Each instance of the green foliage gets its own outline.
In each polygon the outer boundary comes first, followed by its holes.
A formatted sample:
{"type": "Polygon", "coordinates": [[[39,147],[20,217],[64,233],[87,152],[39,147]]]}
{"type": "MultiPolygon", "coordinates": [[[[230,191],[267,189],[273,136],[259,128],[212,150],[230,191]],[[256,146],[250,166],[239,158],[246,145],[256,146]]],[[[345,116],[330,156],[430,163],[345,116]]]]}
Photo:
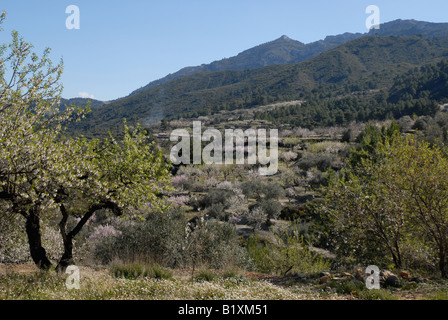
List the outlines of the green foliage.
{"type": "Polygon", "coordinates": [[[252,236],[247,243],[247,249],[252,260],[257,269],[262,272],[274,272],[281,275],[292,274],[314,274],[322,271],[326,271],[330,269],[330,264],[322,258],[309,250],[303,238],[296,229],[291,232],[275,233],[275,242],[262,244],[256,236],[252,236]]]}
{"type": "Polygon", "coordinates": [[[203,220],[187,223],[181,211],[171,211],[163,214],[149,214],[145,221],[139,222],[126,223],[118,227],[121,233],[113,237],[106,238],[95,247],[95,254],[97,261],[103,264],[107,264],[117,259],[125,261],[148,261],[166,267],[174,268],[194,266],[193,267],[203,266],[217,269],[232,266],[241,267],[246,265],[247,259],[244,248],[241,247],[232,225],[203,220]]]}
{"type": "Polygon", "coordinates": [[[415,249],[417,240],[419,248],[432,247],[438,257],[438,267],[442,275],[447,276],[445,264],[448,221],[447,185],[448,163],[444,149],[416,139],[412,136],[404,137],[395,134],[383,136],[377,133],[372,136],[381,138],[374,140],[364,140],[374,142],[366,145],[375,147],[370,151],[365,151],[356,166],[343,171],[339,177],[334,178],[327,190],[327,201],[322,209],[333,217],[330,224],[336,232],[332,237],[336,244],[335,249],[346,257],[352,257],[371,264],[375,262],[381,265],[387,265],[390,258],[397,268],[411,262],[404,261],[403,252],[406,244],[412,241],[415,249]]]}
{"type": "Polygon", "coordinates": [[[333,289],[339,294],[344,295],[350,295],[363,300],[396,300],[399,298],[387,290],[383,289],[378,289],[370,290],[366,288],[365,282],[361,281],[329,281],[328,286],[333,289]]]}
{"type": "MultiPolygon", "coordinates": [[[[146,133],[138,126],[132,131],[125,124],[122,139],[88,140],[83,138],[67,139],[63,136],[65,126],[69,123],[84,117],[89,109],[70,106],[60,111],[62,85],[59,82],[62,72],[62,63],[54,67],[49,57],[51,51],[47,48],[41,57],[31,51],[32,46],[25,42],[14,30],[11,44],[2,46],[0,52],[0,165],[0,205],[5,209],[1,214],[7,213],[21,214],[25,220],[31,256],[34,262],[42,268],[48,269],[51,265],[41,239],[40,221],[57,213],[61,214],[59,227],[64,248],[64,252],[57,266],[63,268],[72,263],[73,240],[96,211],[106,209],[117,215],[129,214],[136,215],[143,206],[149,205],[160,210],[164,209],[162,193],[170,189],[169,165],[154,145],[148,142],[146,133]],[[67,222],[70,217],[81,218],[73,229],[67,231],[67,222]]],[[[0,24],[4,21],[5,14],[1,15],[0,24]]]]}
{"type": "Polygon", "coordinates": [[[368,124],[358,137],[358,142],[355,148],[351,150],[350,157],[349,155],[348,161],[351,166],[354,167],[361,164],[362,160],[369,159],[375,161],[383,156],[379,154],[377,149],[380,144],[384,144],[389,143],[399,136],[401,130],[397,123],[393,122],[388,126],[379,127],[373,124],[368,124]]]}
{"type": "Polygon", "coordinates": [[[368,90],[390,88],[397,76],[426,63],[437,62],[443,57],[448,47],[448,38],[394,37],[365,37],[347,43],[302,63],[283,65],[274,65],[252,70],[208,72],[198,73],[165,83],[95,109],[85,122],[77,124],[75,130],[79,132],[87,132],[91,135],[103,135],[113,127],[112,131],[120,130],[121,119],[126,118],[131,123],[151,124],[164,118],[195,118],[224,110],[231,110],[254,107],[274,102],[300,100],[307,100],[306,104],[283,108],[257,114],[256,118],[305,127],[343,125],[355,120],[360,121],[389,118],[391,114],[396,118],[414,113],[421,115],[430,113],[427,107],[433,108],[434,104],[426,97],[411,100],[402,105],[394,104],[388,105],[388,92],[381,92],[371,100],[372,93],[368,90]],[[367,92],[367,99],[345,96],[354,93],[367,92]]]}
{"type": "Polygon", "coordinates": [[[133,280],[144,277],[150,277],[156,279],[163,279],[167,280],[172,279],[172,273],[171,271],[156,264],[154,265],[148,265],[140,263],[135,262],[133,263],[115,263],[110,267],[109,272],[118,278],[123,278],[133,280]]]}
{"type": "Polygon", "coordinates": [[[446,101],[448,98],[447,92],[448,92],[448,60],[442,60],[441,62],[431,65],[426,65],[416,69],[414,69],[399,77],[395,82],[391,90],[391,94],[389,100],[390,102],[397,103],[401,101],[408,101],[414,99],[420,99],[427,98],[438,101],[446,101]]]}
{"type": "Polygon", "coordinates": [[[146,277],[150,274],[144,265],[136,263],[131,263],[133,264],[116,264],[112,266],[111,265],[110,272],[116,277],[117,277],[129,279],[136,279],[142,277],[146,277]]]}
{"type": "Polygon", "coordinates": [[[335,159],[336,158],[332,155],[328,154],[308,154],[302,158],[297,162],[297,166],[303,171],[307,171],[313,168],[317,168],[319,170],[323,172],[327,171],[332,165],[335,159]]]}
{"type": "Polygon", "coordinates": [[[241,188],[245,196],[249,198],[254,198],[258,200],[264,199],[269,200],[277,200],[285,196],[285,191],[280,184],[276,183],[267,183],[260,180],[250,180],[242,183],[241,188]]]}
{"type": "Polygon", "coordinates": [[[120,224],[116,227],[122,232],[115,237],[109,237],[98,243],[94,249],[95,260],[103,264],[107,264],[113,261],[117,258],[124,261],[136,261],[143,260],[157,263],[163,266],[172,267],[178,267],[182,265],[183,259],[182,247],[184,243],[185,231],[185,219],[180,211],[169,211],[164,214],[156,213],[148,215],[144,221],[131,221],[120,224]]]}
{"type": "Polygon", "coordinates": [[[195,276],[195,280],[198,281],[205,281],[209,282],[214,280],[217,276],[214,272],[208,269],[201,269],[197,275],[195,276]]]}

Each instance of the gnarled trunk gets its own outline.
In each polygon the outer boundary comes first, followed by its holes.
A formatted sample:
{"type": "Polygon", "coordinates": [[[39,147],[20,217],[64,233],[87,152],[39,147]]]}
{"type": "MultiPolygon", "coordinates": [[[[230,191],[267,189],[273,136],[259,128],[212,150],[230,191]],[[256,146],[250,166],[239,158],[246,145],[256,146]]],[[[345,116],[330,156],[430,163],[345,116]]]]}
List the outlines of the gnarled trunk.
{"type": "Polygon", "coordinates": [[[40,269],[44,270],[48,270],[52,265],[47,257],[46,250],[42,246],[40,227],[40,220],[38,210],[37,208],[31,208],[26,217],[26,231],[28,238],[29,247],[31,256],[34,262],[40,269]]]}
{"type": "Polygon", "coordinates": [[[64,273],[68,266],[69,266],[73,264],[73,244],[72,237],[68,236],[64,239],[64,252],[56,268],[56,271],[59,272],[64,273]]]}
{"type": "Polygon", "coordinates": [[[74,264],[73,257],[73,241],[74,237],[78,234],[87,222],[97,210],[104,209],[109,209],[113,211],[116,215],[121,215],[121,212],[118,206],[112,202],[108,202],[100,203],[91,205],[87,211],[74,228],[74,229],[67,233],[66,229],[69,213],[63,203],[60,204],[60,209],[62,214],[62,218],[59,224],[60,229],[60,233],[63,239],[64,247],[64,252],[56,268],[57,272],[65,272],[68,266],[74,264]]]}

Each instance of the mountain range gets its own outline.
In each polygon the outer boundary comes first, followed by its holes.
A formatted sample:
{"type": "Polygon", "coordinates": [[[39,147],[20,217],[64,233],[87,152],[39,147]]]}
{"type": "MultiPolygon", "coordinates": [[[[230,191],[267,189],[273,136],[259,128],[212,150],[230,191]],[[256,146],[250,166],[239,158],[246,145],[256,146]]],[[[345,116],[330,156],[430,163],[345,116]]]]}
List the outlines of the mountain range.
{"type": "Polygon", "coordinates": [[[307,44],[291,39],[286,34],[273,41],[265,43],[244,51],[233,57],[194,67],[186,67],[161,79],[151,82],[145,86],[134,91],[130,95],[138,93],[145,90],[176,79],[199,72],[210,71],[242,70],[258,68],[275,64],[285,64],[302,62],[307,60],[347,42],[361,37],[374,35],[385,36],[410,36],[419,35],[427,37],[443,37],[448,36],[448,23],[433,23],[410,20],[396,20],[381,25],[380,30],[374,29],[367,33],[346,33],[332,36],[328,36],[324,39],[307,44]]]}
{"type": "Polygon", "coordinates": [[[448,56],[448,24],[424,22],[412,20],[397,20],[381,25],[379,30],[373,29],[367,33],[347,33],[327,37],[323,40],[307,44],[282,36],[275,40],[244,51],[234,57],[195,67],[187,67],[134,91],[128,96],[106,104],[96,103],[87,120],[78,125],[77,130],[103,132],[120,124],[124,118],[131,122],[139,122],[146,125],[165,118],[205,115],[224,110],[250,107],[273,102],[293,100],[311,96],[320,90],[328,94],[345,94],[351,91],[370,89],[386,89],[392,86],[395,78],[418,66],[430,63],[435,63],[448,56]]]}

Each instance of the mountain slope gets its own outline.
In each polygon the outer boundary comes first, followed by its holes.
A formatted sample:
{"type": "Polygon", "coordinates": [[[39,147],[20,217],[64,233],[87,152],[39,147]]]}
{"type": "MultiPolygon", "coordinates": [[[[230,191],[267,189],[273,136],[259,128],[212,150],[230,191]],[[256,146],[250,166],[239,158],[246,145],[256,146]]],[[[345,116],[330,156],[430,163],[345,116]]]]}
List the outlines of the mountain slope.
{"type": "Polygon", "coordinates": [[[417,35],[427,37],[448,37],[448,23],[435,23],[413,20],[403,20],[399,19],[381,25],[380,30],[374,29],[370,30],[369,35],[390,36],[413,36],[417,35]]]}
{"type": "Polygon", "coordinates": [[[277,39],[241,52],[237,56],[221,60],[195,67],[187,67],[180,70],[161,79],[154,81],[143,87],[132,92],[131,95],[138,93],[145,90],[176,79],[199,72],[213,71],[232,71],[253,69],[276,64],[285,64],[301,62],[305,61],[319,54],[335,47],[348,41],[361,37],[362,34],[346,33],[342,35],[332,36],[328,37],[324,40],[317,41],[306,45],[298,41],[291,39],[285,35],[277,39]]]}
{"type": "Polygon", "coordinates": [[[368,33],[346,33],[339,35],[329,36],[324,39],[307,44],[291,39],[285,35],[276,40],[266,43],[244,51],[237,55],[237,56],[194,67],[187,67],[180,70],[161,79],[152,82],[145,86],[134,91],[130,95],[136,94],[145,90],[179,78],[201,72],[212,71],[231,71],[253,69],[276,64],[286,64],[302,62],[345,43],[362,37],[375,35],[386,36],[410,36],[419,35],[427,37],[443,37],[448,36],[448,23],[433,23],[410,20],[396,20],[381,25],[380,30],[373,29],[368,33]]]}
{"type": "Polygon", "coordinates": [[[328,95],[341,94],[348,94],[352,91],[391,87],[396,77],[424,63],[437,62],[448,55],[448,38],[396,37],[378,37],[374,36],[356,39],[302,63],[269,66],[252,70],[236,71],[201,72],[172,81],[94,109],[87,120],[79,124],[78,130],[102,132],[120,126],[123,118],[133,123],[138,122],[146,125],[166,117],[173,118],[184,116],[196,116],[240,108],[247,108],[272,102],[293,100],[312,97],[320,92],[328,95]]]}
{"type": "Polygon", "coordinates": [[[59,108],[62,110],[63,108],[64,110],[66,106],[71,106],[73,105],[82,107],[86,107],[88,104],[91,109],[96,108],[101,106],[105,103],[103,102],[98,100],[87,98],[76,98],[66,99],[62,98],[61,101],[59,108]]]}

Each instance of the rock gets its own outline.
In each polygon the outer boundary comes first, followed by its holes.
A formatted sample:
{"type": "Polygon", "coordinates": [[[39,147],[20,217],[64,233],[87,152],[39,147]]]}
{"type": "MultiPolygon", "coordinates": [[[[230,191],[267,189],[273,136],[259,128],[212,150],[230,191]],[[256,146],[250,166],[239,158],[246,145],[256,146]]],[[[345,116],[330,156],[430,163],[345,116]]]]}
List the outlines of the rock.
{"type": "Polygon", "coordinates": [[[409,272],[407,271],[401,271],[399,274],[400,277],[404,279],[409,280],[411,277],[409,272]]]}
{"type": "Polygon", "coordinates": [[[357,279],[362,281],[366,278],[367,274],[364,272],[366,271],[361,268],[357,268],[359,269],[356,269],[356,277],[357,279]]]}
{"type": "Polygon", "coordinates": [[[324,276],[320,278],[319,281],[320,284],[324,284],[328,282],[329,278],[329,276],[324,276]]]}
{"type": "Polygon", "coordinates": [[[413,277],[409,280],[412,282],[418,283],[422,283],[425,282],[424,279],[421,278],[416,276],[417,277],[413,277]]]}
{"type": "Polygon", "coordinates": [[[386,279],[390,276],[395,276],[391,271],[387,270],[384,270],[380,272],[380,276],[384,278],[385,279],[386,279]]]}
{"type": "Polygon", "coordinates": [[[343,277],[333,277],[332,280],[337,281],[344,281],[347,279],[343,277]]]}
{"type": "Polygon", "coordinates": [[[384,271],[380,271],[380,281],[385,282],[383,283],[387,284],[387,279],[390,277],[396,277],[398,279],[397,275],[396,275],[390,271],[388,270],[382,270],[384,271]]]}
{"type": "Polygon", "coordinates": [[[346,280],[350,280],[354,277],[353,276],[352,274],[347,272],[344,272],[340,274],[340,276],[345,278],[346,280]]]}
{"type": "Polygon", "coordinates": [[[390,275],[386,278],[385,283],[386,285],[396,287],[400,286],[400,281],[398,277],[392,274],[393,275],[390,275]]]}

